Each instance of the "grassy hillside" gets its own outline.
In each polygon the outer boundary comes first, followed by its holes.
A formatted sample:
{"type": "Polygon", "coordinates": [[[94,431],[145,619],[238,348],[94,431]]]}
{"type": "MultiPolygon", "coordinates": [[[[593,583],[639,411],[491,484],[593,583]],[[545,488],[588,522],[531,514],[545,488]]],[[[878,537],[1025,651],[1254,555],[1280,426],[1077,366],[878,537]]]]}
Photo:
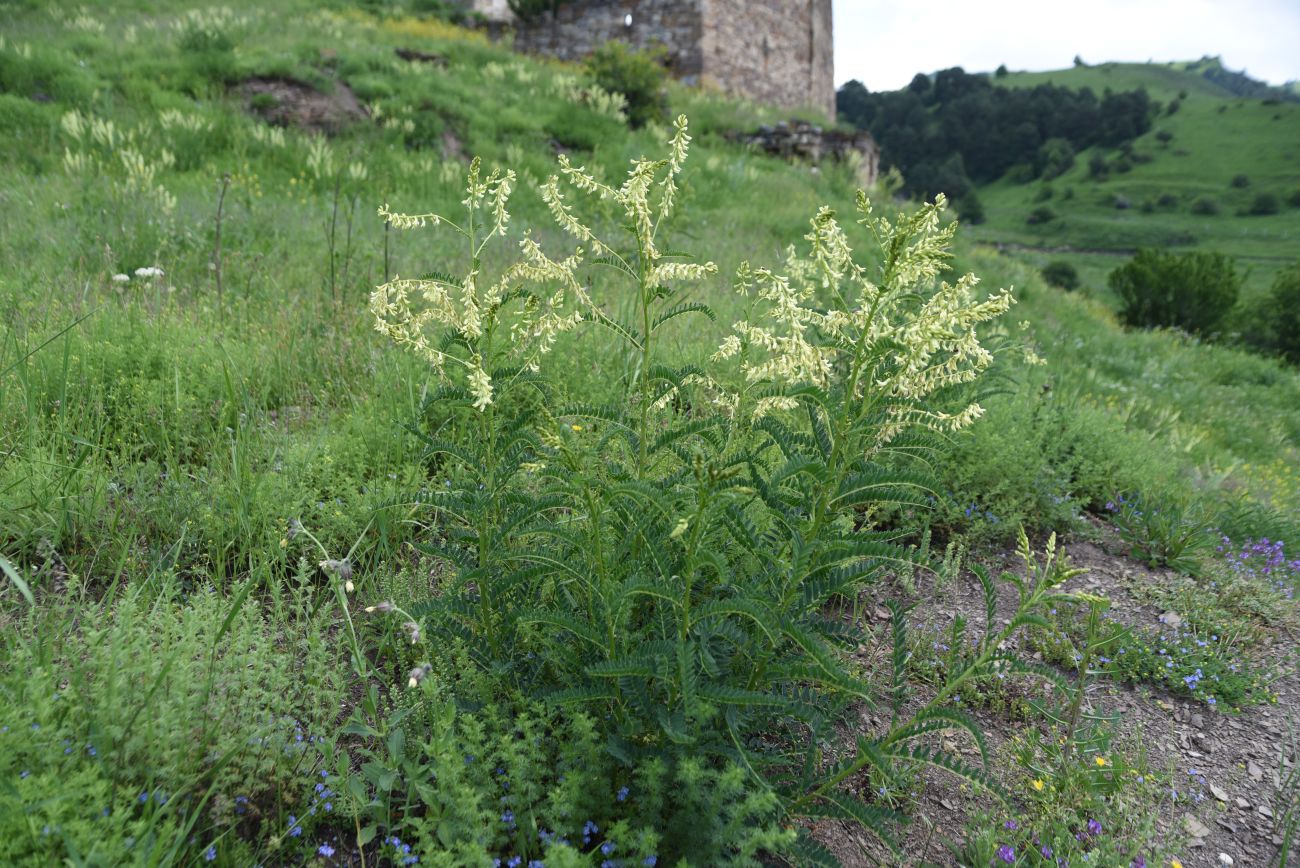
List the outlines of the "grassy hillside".
{"type": "Polygon", "coordinates": [[[1091,289],[1104,290],[1103,274],[1115,260],[1107,251],[1125,251],[1144,246],[1215,250],[1233,255],[1250,269],[1249,288],[1255,293],[1268,286],[1277,269],[1295,256],[1293,250],[1300,228],[1300,124],[1300,103],[1240,98],[1183,64],[1103,64],[1053,72],[1009,74],[998,83],[1016,88],[1049,82],[1075,88],[1127,90],[1143,87],[1166,106],[1150,132],[1133,142],[1132,157],[1094,149],[1078,154],[1073,168],[1050,182],[1002,180],[980,190],[989,221],[972,232],[979,239],[1046,248],[1070,248],[1078,252],[1062,257],[1078,263],[1091,289]],[[1277,214],[1249,214],[1261,193],[1276,196],[1277,214]],[[1026,225],[1031,213],[1040,206],[1059,216],[1036,225],[1026,225]],[[1110,166],[1101,180],[1091,175],[1089,163],[1099,156],[1110,166]]]}
{"type": "MultiPolygon", "coordinates": [[[[935,861],[937,827],[964,864],[983,864],[1037,835],[1080,864],[1200,863],[1219,847],[1183,847],[1184,814],[1205,809],[1168,794],[1184,775],[1111,717],[1060,730],[1069,704],[1129,682],[1204,714],[1241,713],[1293,695],[1285,662],[1300,541],[1300,374],[1269,360],[1165,332],[1125,333],[1097,300],[1049,289],[1024,262],[958,236],[949,258],[950,214],[883,200],[859,226],[851,166],[790,164],[738,146],[731,134],[782,117],[777,111],[671,85],[663,119],[637,130],[584,68],[517,56],[479,34],[380,4],[284,0],[201,7],[176,0],[140,0],[96,6],[29,1],[0,5],[0,609],[0,863],[22,865],[734,865],[935,861]],[[1043,552],[1052,533],[1135,553],[1095,575],[1130,575],[1144,606],[1177,607],[1201,640],[1166,663],[1152,624],[1133,621],[1131,666],[1073,656],[1116,643],[1092,585],[1043,552]],[[432,312],[427,332],[400,323],[399,275],[432,312]],[[967,566],[999,574],[1024,528],[1027,561],[985,585],[967,566]],[[546,181],[568,165],[573,179],[560,206],[546,181]]],[[[1195,93],[1170,117],[1173,151],[1100,185],[1074,180],[1079,203],[1180,159],[1211,161],[1195,93]]],[[[993,187],[982,239],[1046,241],[996,233],[1023,188],[993,187]]],[[[1286,174],[1287,157],[1262,154],[1247,170],[1256,190],[1286,174]]],[[[1294,213],[1264,218],[1219,217],[1225,226],[1287,227],[1294,213]]]]}

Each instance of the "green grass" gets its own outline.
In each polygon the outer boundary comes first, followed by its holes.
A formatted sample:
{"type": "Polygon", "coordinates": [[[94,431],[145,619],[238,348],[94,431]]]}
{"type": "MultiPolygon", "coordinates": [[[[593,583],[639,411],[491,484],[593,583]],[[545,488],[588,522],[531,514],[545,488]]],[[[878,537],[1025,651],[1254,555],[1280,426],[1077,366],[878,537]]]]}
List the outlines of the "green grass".
{"type": "MultiPolygon", "coordinates": [[[[1296,255],[1291,250],[1300,234],[1300,209],[1284,204],[1300,180],[1300,103],[1239,98],[1181,64],[1105,64],[1052,72],[1011,74],[997,81],[1006,86],[1029,87],[1048,82],[1061,86],[1124,90],[1143,87],[1166,107],[1149,132],[1134,142],[1133,152],[1151,160],[1134,164],[1128,172],[1111,171],[1105,181],[1089,179],[1089,163],[1097,150],[1080,153],[1072,170],[1048,183],[1053,196],[1042,203],[1060,215],[1056,220],[1035,226],[1025,224],[1043,189],[1043,182],[1017,183],[1004,179],[979,190],[988,222],[972,231],[977,238],[1038,248],[1071,247],[1089,286],[1099,284],[1096,275],[1109,266],[1116,252],[1146,246],[1212,250],[1232,255],[1250,272],[1246,291],[1255,297],[1268,287],[1274,274],[1296,255]],[[1283,203],[1278,215],[1241,215],[1261,192],[1275,193],[1283,203]],[[1213,199],[1221,209],[1215,217],[1193,214],[1192,204],[1203,197],[1213,199]],[[1246,175],[1250,186],[1238,189],[1230,185],[1236,175],[1246,175]],[[1171,116],[1166,109],[1182,93],[1188,94],[1171,116]],[[1116,199],[1128,200],[1129,209],[1116,209],[1116,199]],[[1167,143],[1156,138],[1161,132],[1173,135],[1167,143]]],[[[1100,153],[1113,165],[1119,152],[1100,153]]]]}
{"type": "MultiPolygon", "coordinates": [[[[561,151],[606,179],[620,178],[630,157],[663,153],[667,123],[632,131],[595,99],[580,67],[517,57],[476,35],[429,20],[378,17],[344,2],[232,3],[233,19],[163,0],[137,0],[102,7],[25,2],[0,7],[0,555],[32,590],[35,606],[0,573],[0,723],[23,737],[0,742],[0,853],[32,865],[65,859],[197,862],[211,845],[225,864],[310,857],[319,841],[293,835],[320,771],[346,776],[343,721],[363,707],[392,728],[364,738],[374,763],[393,754],[398,721],[438,719],[453,704],[408,702],[389,690],[417,660],[399,628],[365,620],[354,626],[383,691],[356,679],[338,593],[291,522],[300,520],[334,558],[352,551],[359,599],[426,600],[442,575],[418,549],[446,519],[410,498],[435,472],[409,428],[428,422],[424,402],[437,383],[425,366],[374,331],[365,300],[384,275],[463,270],[465,261],[437,232],[387,233],[376,210],[456,213],[470,156],[520,172],[513,219],[562,250],[537,191],[561,151]],[[268,127],[249,113],[233,86],[251,75],[295,78],[327,92],[347,83],[371,112],[330,139],[268,127]],[[249,752],[248,738],[293,738],[289,717],[318,739],[301,762],[249,752]],[[268,734],[234,689],[262,693],[277,726],[268,734]],[[439,55],[445,65],[403,63],[393,54],[401,46],[439,55]],[[146,725],[123,696],[159,691],[146,725]],[[156,790],[188,794],[167,810],[138,795],[156,790]],[[222,212],[218,291],[216,215],[227,175],[222,212]],[[144,171],[129,169],[124,152],[138,152],[144,171]],[[157,266],[162,278],[138,278],[135,269],[157,266]]],[[[1032,369],[1004,356],[1005,391],[987,398],[987,417],[935,463],[953,495],[936,520],[955,536],[1004,542],[1020,522],[1034,530],[1067,529],[1119,490],[1186,498],[1236,536],[1277,535],[1300,544],[1300,377],[1273,361],[1167,333],[1125,333],[1108,313],[1104,278],[1116,254],[999,254],[965,243],[956,264],[977,271],[988,289],[1015,284],[1020,303],[1011,313],[1048,363],[1032,369]],[[1071,296],[1044,287],[1032,266],[1057,257],[1078,264],[1085,287],[1071,296]],[[970,501],[1001,518],[996,527],[962,515],[970,501]]],[[[1071,210],[1040,233],[1022,225],[1030,188],[1001,183],[982,192],[991,222],[964,237],[1037,246],[1128,248],[1183,232],[1252,264],[1255,290],[1281,262],[1300,230],[1300,209],[1267,218],[1233,215],[1256,192],[1296,181],[1300,106],[1223,99],[1175,70],[1072,70],[1056,82],[1125,88],[1145,74],[1161,100],[1186,87],[1182,110],[1156,125],[1176,134],[1167,151],[1149,136],[1136,145],[1156,159],[1100,184],[1081,179],[1088,159],[1052,187],[1076,190],[1071,210]],[[1164,192],[1220,199],[1222,216],[1137,212],[1142,199],[1164,192]],[[1099,199],[1127,194],[1135,208],[1120,214],[1099,199]],[[1244,193],[1228,185],[1242,171],[1252,179],[1244,193]]],[[[851,215],[853,174],[846,167],[791,165],[732,144],[727,133],[780,118],[778,111],[672,86],[668,102],[689,117],[695,142],[682,189],[682,246],[719,264],[719,275],[680,300],[712,304],[718,321],[664,330],[668,350],[685,359],[705,360],[745,311],[729,280],[741,262],[779,263],[823,202],[851,215]]],[[[602,403],[624,395],[638,361],[597,330],[564,336],[549,365],[563,398],[602,403]]],[[[711,816],[769,817],[729,772],[682,766],[639,769],[647,789],[722,780],[720,808],[700,794],[695,818],[656,808],[683,828],[711,816]]],[[[459,718],[466,732],[423,747],[449,770],[482,743],[505,755],[512,747],[459,718]]],[[[456,695],[464,707],[504,701],[491,673],[462,674],[454,648],[440,676],[485,682],[456,695]]],[[[475,769],[466,787],[484,801],[466,823],[496,830],[494,778],[475,769]]],[[[584,777],[615,824],[611,796],[631,775],[612,761],[584,777]]],[[[569,794],[553,810],[593,810],[590,793],[569,794]]],[[[548,722],[558,742],[591,722],[548,722]]],[[[401,821],[395,794],[375,827],[401,821]]],[[[431,820],[418,832],[431,848],[444,832],[431,820]]],[[[614,296],[608,312],[626,316],[633,304],[614,296]]],[[[342,833],[318,817],[307,832],[342,833]]],[[[391,790],[418,799],[416,780],[391,790]]]]}

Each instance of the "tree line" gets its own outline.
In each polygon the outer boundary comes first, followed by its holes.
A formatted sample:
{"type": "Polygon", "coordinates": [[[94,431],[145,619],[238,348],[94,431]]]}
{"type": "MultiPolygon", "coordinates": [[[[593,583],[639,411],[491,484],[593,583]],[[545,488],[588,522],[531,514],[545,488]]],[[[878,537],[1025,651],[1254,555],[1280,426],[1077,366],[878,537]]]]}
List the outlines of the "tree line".
{"type": "Polygon", "coordinates": [[[880,145],[882,165],[894,165],[903,173],[908,193],[927,197],[942,192],[958,202],[971,193],[973,186],[998,179],[1014,167],[1028,178],[1057,176],[1073,165],[1075,152],[1094,146],[1117,147],[1147,132],[1158,107],[1143,89],[1118,93],[1108,89],[1099,97],[1091,88],[1073,89],[1046,83],[1032,88],[998,87],[994,79],[1007,74],[1003,66],[993,78],[954,67],[929,76],[919,73],[904,90],[871,93],[859,80],[848,81],[836,94],[839,118],[871,133],[880,145]]]}

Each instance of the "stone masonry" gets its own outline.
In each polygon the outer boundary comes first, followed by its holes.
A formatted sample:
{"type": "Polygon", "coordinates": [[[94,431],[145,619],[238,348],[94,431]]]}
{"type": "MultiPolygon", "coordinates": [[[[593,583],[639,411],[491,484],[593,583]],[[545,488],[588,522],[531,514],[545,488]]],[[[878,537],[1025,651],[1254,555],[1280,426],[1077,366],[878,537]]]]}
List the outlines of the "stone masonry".
{"type": "Polygon", "coordinates": [[[865,131],[845,132],[824,129],[804,121],[792,121],[762,127],[755,133],[736,137],[741,141],[773,155],[816,163],[829,159],[855,163],[859,184],[866,188],[872,188],[878,180],[879,164],[879,149],[870,133],[865,131]]]}
{"type": "MultiPolygon", "coordinates": [[[[727,93],[786,108],[814,107],[828,118],[834,118],[834,97],[831,0],[567,0],[555,11],[528,22],[516,22],[516,49],[578,61],[609,40],[619,40],[638,48],[663,45],[671,73],[688,83],[719,88],[727,93]]],[[[475,7],[499,6],[498,0],[470,0],[475,7]]]]}

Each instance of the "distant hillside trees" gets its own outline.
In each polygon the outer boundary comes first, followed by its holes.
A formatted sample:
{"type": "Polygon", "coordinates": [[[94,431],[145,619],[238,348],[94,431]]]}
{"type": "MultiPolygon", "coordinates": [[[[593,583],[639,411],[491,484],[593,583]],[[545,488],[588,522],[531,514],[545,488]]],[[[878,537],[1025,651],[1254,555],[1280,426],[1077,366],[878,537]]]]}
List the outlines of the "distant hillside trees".
{"type": "Polygon", "coordinates": [[[938,72],[931,78],[919,73],[904,90],[872,93],[858,80],[847,82],[836,95],[839,118],[871,132],[880,145],[882,163],[895,165],[903,172],[908,192],[929,197],[940,191],[958,200],[971,185],[996,180],[1013,166],[1024,165],[1035,176],[1060,174],[1073,164],[1074,154],[1092,146],[1117,147],[1149,131],[1155,107],[1144,90],[1117,93],[1107,90],[1100,98],[1089,88],[1078,90],[1046,84],[1031,88],[997,87],[989,76],[969,74],[958,67],[938,72]],[[964,179],[955,173],[960,166],[964,179]]]}

